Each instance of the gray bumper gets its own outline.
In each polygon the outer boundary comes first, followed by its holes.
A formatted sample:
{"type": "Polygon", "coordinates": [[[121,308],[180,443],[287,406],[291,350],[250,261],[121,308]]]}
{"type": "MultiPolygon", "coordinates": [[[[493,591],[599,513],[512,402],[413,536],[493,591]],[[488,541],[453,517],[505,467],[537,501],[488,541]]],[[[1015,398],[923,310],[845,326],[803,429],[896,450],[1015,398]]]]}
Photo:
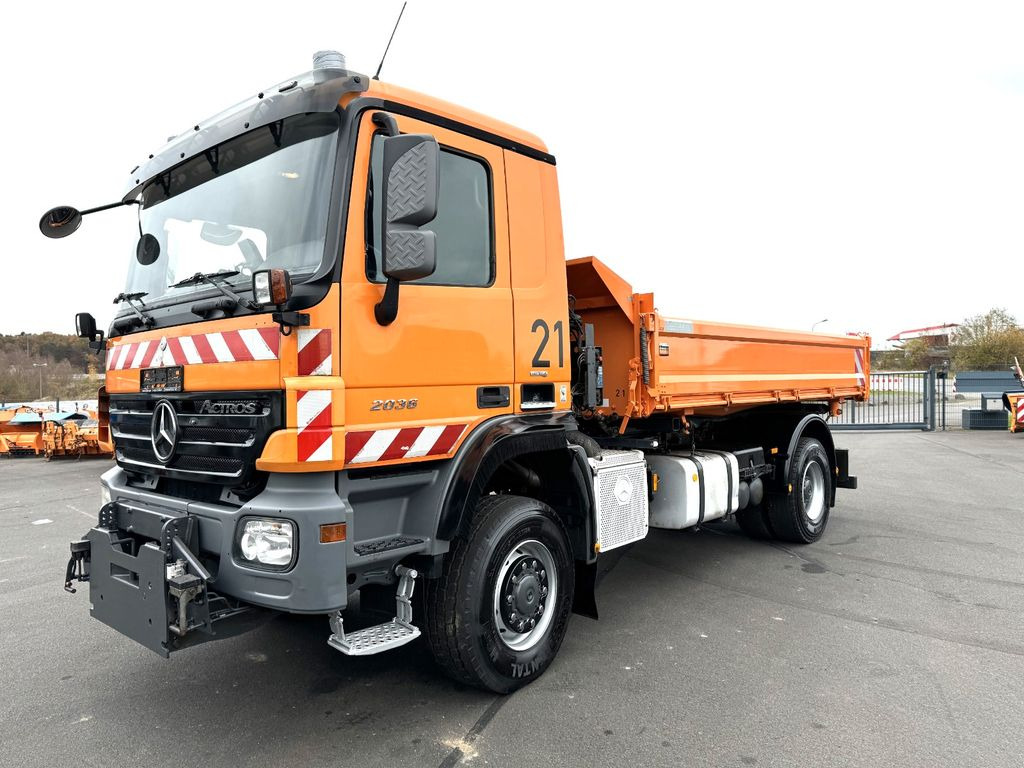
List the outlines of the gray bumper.
{"type": "Polygon", "coordinates": [[[351,508],[337,495],[334,473],[272,474],[263,492],[240,507],[182,500],[127,486],[125,472],[115,467],[103,475],[103,482],[109,487],[112,500],[160,514],[188,515],[198,522],[196,552],[210,572],[209,588],[217,593],[256,606],[295,613],[328,613],[347,606],[347,546],[345,542],[321,544],[319,539],[320,524],[346,522],[352,531],[351,508]],[[250,516],[285,518],[294,522],[297,528],[297,556],[291,569],[283,572],[268,571],[241,564],[235,556],[236,527],[240,519],[250,516]]]}

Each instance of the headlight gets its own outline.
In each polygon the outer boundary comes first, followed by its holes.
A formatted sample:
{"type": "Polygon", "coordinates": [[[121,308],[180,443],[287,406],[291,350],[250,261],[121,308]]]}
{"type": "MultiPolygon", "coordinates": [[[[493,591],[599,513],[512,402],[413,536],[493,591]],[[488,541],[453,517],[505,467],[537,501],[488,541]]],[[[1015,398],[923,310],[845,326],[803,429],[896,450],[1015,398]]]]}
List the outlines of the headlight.
{"type": "Polygon", "coordinates": [[[243,521],[238,542],[238,551],[243,560],[264,566],[283,569],[291,564],[294,551],[294,524],[289,521],[259,518],[248,518],[243,521]]]}
{"type": "Polygon", "coordinates": [[[111,492],[109,486],[101,482],[100,485],[101,507],[111,501],[111,492]]]}
{"type": "Polygon", "coordinates": [[[253,296],[256,303],[262,305],[273,305],[280,306],[284,304],[290,299],[292,292],[292,284],[289,272],[283,269],[268,269],[254,272],[252,276],[253,296]]]}
{"type": "Polygon", "coordinates": [[[267,305],[271,303],[272,299],[270,272],[269,270],[257,272],[253,274],[253,292],[255,302],[261,305],[267,305]]]}

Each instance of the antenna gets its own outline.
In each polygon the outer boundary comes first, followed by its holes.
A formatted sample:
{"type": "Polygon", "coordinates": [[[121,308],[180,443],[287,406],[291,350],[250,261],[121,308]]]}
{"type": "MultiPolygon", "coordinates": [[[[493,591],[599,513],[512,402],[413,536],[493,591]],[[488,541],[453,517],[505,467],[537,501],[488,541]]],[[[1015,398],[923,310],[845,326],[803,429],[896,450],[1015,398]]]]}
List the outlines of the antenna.
{"type": "Polygon", "coordinates": [[[375,80],[379,80],[379,75],[385,59],[389,50],[399,23],[401,19],[407,4],[406,0],[403,4],[383,55],[377,70],[373,78],[375,80]]]}

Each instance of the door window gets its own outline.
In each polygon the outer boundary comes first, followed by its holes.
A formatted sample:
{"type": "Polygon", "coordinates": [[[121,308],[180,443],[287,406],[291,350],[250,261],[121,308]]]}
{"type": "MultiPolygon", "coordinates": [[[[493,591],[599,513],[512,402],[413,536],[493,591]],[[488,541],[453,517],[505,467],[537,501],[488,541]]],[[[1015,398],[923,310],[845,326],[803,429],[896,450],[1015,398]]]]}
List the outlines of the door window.
{"type": "MultiPolygon", "coordinates": [[[[436,219],[420,228],[436,232],[436,269],[434,274],[411,283],[456,286],[489,286],[494,280],[492,213],[490,178],[487,165],[479,159],[442,148],[440,153],[438,210],[436,219]]],[[[375,138],[371,152],[367,199],[367,228],[366,273],[369,280],[379,283],[385,281],[381,265],[379,239],[383,202],[376,192],[382,189],[381,177],[383,160],[382,143],[375,138]]]]}

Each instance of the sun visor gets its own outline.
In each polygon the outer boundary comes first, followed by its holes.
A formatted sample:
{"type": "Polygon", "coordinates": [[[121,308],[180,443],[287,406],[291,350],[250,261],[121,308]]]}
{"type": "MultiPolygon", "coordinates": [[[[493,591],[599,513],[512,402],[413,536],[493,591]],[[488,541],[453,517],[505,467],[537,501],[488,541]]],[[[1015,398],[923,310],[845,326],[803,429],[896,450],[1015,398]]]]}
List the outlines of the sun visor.
{"type": "Polygon", "coordinates": [[[123,199],[127,200],[136,198],[140,187],[153,178],[186,160],[208,150],[235,136],[297,114],[315,112],[330,112],[337,108],[340,99],[347,93],[361,93],[368,88],[369,80],[367,76],[342,69],[318,68],[278,84],[196,125],[187,132],[171,138],[167,144],[132,171],[123,199]]]}

